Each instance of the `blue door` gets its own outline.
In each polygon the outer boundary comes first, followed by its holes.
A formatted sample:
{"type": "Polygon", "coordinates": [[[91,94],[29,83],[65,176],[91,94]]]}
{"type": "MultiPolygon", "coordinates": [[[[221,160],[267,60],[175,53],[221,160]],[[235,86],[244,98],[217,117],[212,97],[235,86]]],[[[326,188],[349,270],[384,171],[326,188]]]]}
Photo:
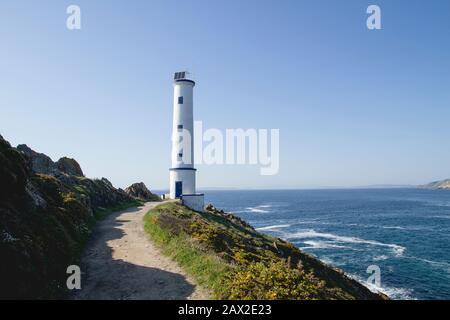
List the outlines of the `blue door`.
{"type": "Polygon", "coordinates": [[[175,184],[175,197],[179,199],[182,194],[182,181],[176,181],[175,184]]]}

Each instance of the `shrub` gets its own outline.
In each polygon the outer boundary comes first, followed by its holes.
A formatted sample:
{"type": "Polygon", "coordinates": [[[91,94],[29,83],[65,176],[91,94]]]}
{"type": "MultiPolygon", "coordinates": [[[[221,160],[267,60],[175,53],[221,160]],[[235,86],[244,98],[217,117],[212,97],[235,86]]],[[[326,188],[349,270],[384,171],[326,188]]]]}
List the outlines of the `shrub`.
{"type": "Polygon", "coordinates": [[[223,286],[221,290],[221,298],[225,299],[250,300],[269,300],[278,299],[291,300],[295,299],[308,300],[316,299],[320,298],[324,289],[324,283],[315,278],[311,273],[307,273],[300,268],[294,268],[290,267],[289,263],[283,260],[279,260],[268,264],[260,262],[252,263],[227,274],[223,279],[223,286]]]}

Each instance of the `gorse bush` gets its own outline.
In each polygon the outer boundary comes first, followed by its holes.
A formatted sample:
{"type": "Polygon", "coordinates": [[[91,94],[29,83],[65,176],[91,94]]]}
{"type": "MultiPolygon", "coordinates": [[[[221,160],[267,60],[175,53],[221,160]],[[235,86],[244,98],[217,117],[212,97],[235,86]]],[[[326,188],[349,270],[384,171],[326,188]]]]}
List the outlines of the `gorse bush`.
{"type": "Polygon", "coordinates": [[[307,273],[300,268],[292,268],[285,260],[280,260],[267,264],[261,262],[251,263],[244,267],[240,267],[236,270],[225,275],[222,281],[223,287],[221,293],[223,299],[240,300],[270,300],[277,299],[290,300],[295,299],[308,300],[317,299],[324,295],[324,282],[317,279],[311,273],[307,273]]]}

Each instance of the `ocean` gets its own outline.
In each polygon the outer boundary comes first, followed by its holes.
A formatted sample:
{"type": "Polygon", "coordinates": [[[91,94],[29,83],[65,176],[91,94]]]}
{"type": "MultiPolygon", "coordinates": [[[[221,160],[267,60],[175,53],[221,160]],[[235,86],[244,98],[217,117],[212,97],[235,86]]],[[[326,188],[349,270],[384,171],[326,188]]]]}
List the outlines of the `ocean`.
{"type": "Polygon", "coordinates": [[[322,190],[291,190],[205,191],[205,202],[240,216],[261,232],[288,240],[304,251],[312,254],[327,264],[333,265],[345,271],[347,275],[367,284],[368,277],[367,268],[373,265],[379,266],[381,273],[381,282],[379,287],[369,286],[385,293],[393,299],[450,299],[450,191],[417,189],[354,189],[322,190]]]}

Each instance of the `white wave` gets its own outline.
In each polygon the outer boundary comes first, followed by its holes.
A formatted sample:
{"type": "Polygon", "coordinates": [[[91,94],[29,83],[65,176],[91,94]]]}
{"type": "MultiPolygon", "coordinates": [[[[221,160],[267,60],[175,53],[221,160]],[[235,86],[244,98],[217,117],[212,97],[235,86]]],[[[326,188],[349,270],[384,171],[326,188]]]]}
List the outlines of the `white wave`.
{"type": "Polygon", "coordinates": [[[292,225],[286,224],[281,224],[279,225],[275,225],[263,227],[256,228],[256,230],[261,231],[267,231],[278,230],[282,228],[287,228],[291,226],[292,225]]]}
{"type": "Polygon", "coordinates": [[[346,243],[365,244],[369,245],[387,247],[391,248],[396,256],[401,256],[407,248],[396,244],[388,244],[372,240],[366,240],[354,237],[340,236],[328,233],[321,233],[311,229],[308,230],[287,234],[286,237],[288,239],[317,238],[321,238],[330,239],[339,242],[346,243]]]}
{"type": "Polygon", "coordinates": [[[374,284],[362,281],[361,283],[373,292],[380,292],[388,296],[389,298],[397,300],[415,300],[417,299],[412,296],[413,291],[412,289],[402,288],[382,286],[381,287],[377,286],[374,284]]]}
{"type": "Polygon", "coordinates": [[[439,215],[435,216],[431,216],[431,218],[446,219],[450,219],[450,214],[449,216],[443,215],[439,215]]]}
{"type": "Polygon", "coordinates": [[[414,230],[414,228],[410,228],[402,226],[385,226],[381,225],[365,224],[358,224],[352,223],[354,224],[347,224],[350,226],[356,226],[366,228],[376,228],[389,229],[406,230],[414,230]]]}
{"type": "Polygon", "coordinates": [[[345,246],[337,245],[326,241],[314,240],[313,240],[304,241],[304,243],[310,246],[302,249],[306,249],[311,248],[316,249],[321,249],[340,248],[346,248],[345,246]]]}
{"type": "Polygon", "coordinates": [[[373,292],[378,293],[380,292],[388,296],[389,298],[397,300],[413,300],[417,299],[412,296],[413,290],[411,289],[383,286],[381,283],[381,286],[377,286],[377,285],[367,281],[356,275],[346,273],[347,276],[359,282],[373,292]]]}
{"type": "Polygon", "coordinates": [[[337,262],[328,257],[323,257],[319,259],[322,262],[328,265],[328,266],[335,267],[341,267],[341,268],[345,266],[346,264],[342,262],[337,262]]]}
{"type": "Polygon", "coordinates": [[[381,228],[386,229],[390,229],[403,230],[407,230],[407,228],[399,226],[380,226],[381,228]]]}
{"type": "Polygon", "coordinates": [[[386,255],[379,255],[381,256],[377,256],[372,259],[375,261],[380,261],[387,260],[389,257],[386,255]]]}
{"type": "Polygon", "coordinates": [[[245,209],[247,209],[246,213],[247,212],[258,213],[268,213],[269,211],[261,209],[260,209],[257,207],[250,207],[245,209]]]}
{"type": "Polygon", "coordinates": [[[255,207],[248,207],[246,208],[247,212],[258,213],[267,213],[270,211],[265,209],[267,209],[273,207],[270,205],[259,205],[255,207]]]}
{"type": "Polygon", "coordinates": [[[413,259],[419,261],[426,263],[431,265],[442,269],[450,273],[450,263],[441,261],[437,261],[421,258],[413,256],[406,256],[405,258],[413,259]]]}
{"type": "Polygon", "coordinates": [[[330,266],[336,266],[337,264],[332,259],[327,257],[324,257],[319,260],[326,264],[330,266]]]}

